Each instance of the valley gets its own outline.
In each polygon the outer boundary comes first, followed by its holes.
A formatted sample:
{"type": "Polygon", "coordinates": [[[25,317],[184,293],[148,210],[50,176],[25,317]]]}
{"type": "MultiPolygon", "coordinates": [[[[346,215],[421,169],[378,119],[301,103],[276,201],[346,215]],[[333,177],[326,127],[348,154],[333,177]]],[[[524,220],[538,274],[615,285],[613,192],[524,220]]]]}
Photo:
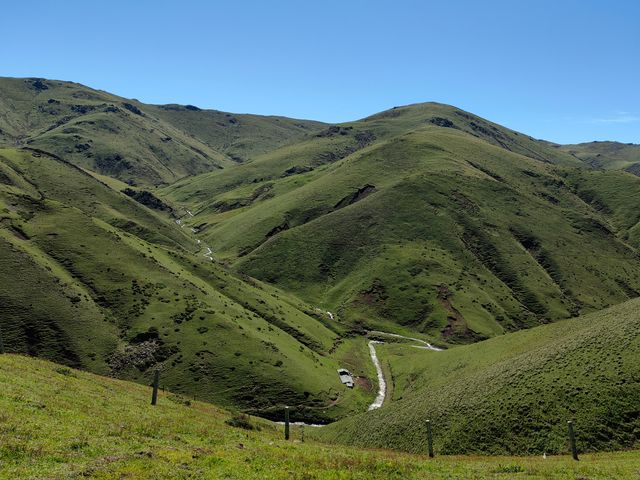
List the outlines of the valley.
{"type": "MultiPolygon", "coordinates": [[[[603,142],[564,146],[533,138],[451,106],[435,103],[406,105],[342,124],[206,110],[192,105],[150,105],[70,82],[33,78],[0,78],[0,331],[8,359],[4,368],[27,369],[35,386],[39,370],[55,368],[17,355],[35,357],[107,377],[148,385],[158,368],[168,397],[194,403],[200,412],[218,408],[256,417],[268,432],[290,406],[293,422],[327,425],[307,433],[309,440],[367,448],[395,449],[425,455],[425,418],[433,421],[438,454],[536,455],[566,453],[566,420],[575,419],[583,452],[635,448],[638,428],[638,299],[640,292],[640,158],[638,146],[603,142]],[[354,389],[342,384],[336,370],[345,368],[354,376],[354,389]]],[[[104,380],[139,395],[144,387],[104,380]]]]}

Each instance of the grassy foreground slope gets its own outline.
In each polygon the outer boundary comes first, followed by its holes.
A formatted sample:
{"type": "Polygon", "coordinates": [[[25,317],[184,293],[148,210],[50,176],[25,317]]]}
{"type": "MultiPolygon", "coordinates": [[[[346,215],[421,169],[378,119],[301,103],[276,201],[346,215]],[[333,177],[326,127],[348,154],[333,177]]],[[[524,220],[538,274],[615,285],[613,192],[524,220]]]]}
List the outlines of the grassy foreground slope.
{"type": "Polygon", "coordinates": [[[640,430],[640,300],[633,300],[600,312],[491,339],[480,343],[439,352],[420,350],[401,344],[379,345],[379,355],[388,366],[393,379],[390,402],[378,410],[337,422],[317,432],[318,436],[325,440],[370,447],[395,448],[415,452],[426,452],[426,419],[433,422],[436,451],[448,454],[481,452],[499,454],[535,454],[565,452],[567,443],[566,421],[575,420],[579,449],[585,452],[637,447],[640,430]]]}
{"type": "MultiPolygon", "coordinates": [[[[266,281],[341,313],[341,319],[351,323],[366,323],[380,329],[406,328],[451,342],[468,342],[598,309],[633,298],[640,292],[640,262],[636,246],[627,243],[627,227],[581,194],[573,179],[580,161],[552,145],[509,130],[452,107],[435,104],[421,104],[396,109],[350,124],[333,126],[305,140],[269,153],[246,164],[181,181],[161,191],[167,198],[191,208],[196,215],[188,221],[211,246],[217,257],[233,264],[240,271],[266,281]]],[[[638,209],[639,180],[617,172],[610,185],[618,183],[629,210],[638,209]]],[[[597,187],[598,177],[594,175],[591,182],[597,187]]]]}
{"type": "Polygon", "coordinates": [[[261,430],[242,430],[225,424],[233,415],[209,404],[188,401],[183,397],[161,391],[157,407],[149,406],[150,389],[136,384],[100,377],[40,360],[7,354],[0,356],[0,382],[3,387],[0,399],[0,479],[57,479],[80,478],[113,479],[274,479],[442,479],[461,478],[488,479],[526,476],[530,479],[575,479],[602,480],[635,478],[640,467],[640,455],[636,452],[582,456],[580,463],[565,457],[540,458],[478,457],[439,457],[430,461],[426,457],[375,450],[364,450],[306,442],[300,443],[300,430],[294,427],[292,441],[287,442],[282,439],[281,429],[261,421],[253,421],[261,430]]]}
{"type": "Polygon", "coordinates": [[[163,369],[163,384],[174,390],[268,416],[278,414],[285,404],[298,405],[298,416],[318,420],[328,420],[365,407],[370,392],[344,389],[335,373],[339,363],[329,354],[339,335],[329,321],[316,315],[308,306],[268,285],[230,273],[204,256],[202,247],[166,214],[149,209],[86,172],[60,158],[28,150],[0,149],[0,325],[6,350],[41,356],[61,363],[146,383],[156,367],[163,369]]]}

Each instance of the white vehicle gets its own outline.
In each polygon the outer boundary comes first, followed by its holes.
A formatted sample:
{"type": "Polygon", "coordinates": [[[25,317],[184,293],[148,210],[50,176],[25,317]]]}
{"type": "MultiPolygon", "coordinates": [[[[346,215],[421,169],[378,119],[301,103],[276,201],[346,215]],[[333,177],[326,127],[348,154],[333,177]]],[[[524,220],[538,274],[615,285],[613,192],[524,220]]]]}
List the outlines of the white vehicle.
{"type": "Polygon", "coordinates": [[[354,383],[353,378],[351,374],[348,370],[344,369],[337,369],[338,373],[340,377],[341,382],[349,388],[353,388],[354,387],[354,383]]]}

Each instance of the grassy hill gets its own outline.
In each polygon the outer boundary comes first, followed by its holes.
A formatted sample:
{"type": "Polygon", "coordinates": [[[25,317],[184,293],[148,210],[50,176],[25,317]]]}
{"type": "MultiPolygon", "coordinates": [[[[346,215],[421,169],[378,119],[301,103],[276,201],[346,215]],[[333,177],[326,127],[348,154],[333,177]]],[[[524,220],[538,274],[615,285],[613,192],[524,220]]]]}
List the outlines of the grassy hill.
{"type": "Polygon", "coordinates": [[[135,184],[158,185],[170,183],[187,176],[226,167],[260,152],[264,152],[305,135],[309,131],[320,127],[321,123],[275,117],[263,117],[255,115],[238,115],[198,109],[192,106],[152,106],[73,83],[42,79],[0,78],[0,145],[27,145],[54,153],[77,165],[135,184]]]}
{"type": "Polygon", "coordinates": [[[566,145],[562,146],[562,150],[585,162],[589,167],[600,170],[622,170],[640,177],[640,145],[605,141],[603,142],[594,142],[572,145],[566,145]]]}
{"type": "Polygon", "coordinates": [[[474,478],[478,479],[509,478],[514,475],[535,479],[581,478],[593,480],[634,478],[640,466],[640,456],[635,452],[611,454],[583,455],[578,463],[566,457],[535,458],[517,457],[439,457],[429,461],[426,457],[378,450],[365,450],[309,442],[307,427],[306,443],[301,443],[301,431],[294,427],[291,441],[283,441],[281,428],[260,420],[239,418],[255,428],[251,430],[231,427],[227,422],[238,424],[238,417],[222,409],[168,392],[161,392],[157,407],[149,406],[150,389],[143,386],[93,375],[40,360],[12,355],[0,355],[0,381],[4,388],[0,400],[0,479],[78,478],[181,479],[191,478],[214,479],[363,479],[474,478]]]}
{"type": "Polygon", "coordinates": [[[435,449],[442,454],[485,452],[497,454],[530,454],[566,452],[566,421],[575,421],[579,450],[596,451],[631,448],[637,445],[640,420],[638,413],[640,358],[640,300],[636,299],[597,313],[491,339],[480,343],[439,352],[416,349],[401,343],[378,345],[378,351],[392,379],[388,401],[381,409],[345,419],[316,432],[323,440],[377,448],[399,448],[413,452],[426,452],[426,419],[433,423],[435,449]]]}
{"type": "MultiPolygon", "coordinates": [[[[579,197],[593,209],[606,218],[609,223],[618,233],[619,238],[636,249],[640,248],[640,194],[640,181],[637,176],[632,175],[627,172],[614,171],[598,172],[579,170],[571,172],[566,178],[568,182],[579,197]]],[[[633,297],[639,295],[632,290],[629,295],[633,297]]]]}
{"type": "Polygon", "coordinates": [[[358,121],[337,125],[329,125],[316,133],[255,158],[241,167],[204,175],[178,182],[167,190],[177,199],[188,201],[199,206],[204,206],[220,193],[227,192],[232,195],[234,189],[256,184],[304,174],[339,161],[371,145],[422,129],[445,128],[445,131],[462,133],[506,150],[534,158],[544,163],[572,166],[582,166],[583,162],[572,155],[561,150],[558,145],[534,139],[453,107],[436,103],[424,103],[395,108],[358,121]]]}
{"type": "Polygon", "coordinates": [[[197,244],[187,228],[180,228],[166,211],[153,211],[89,173],[57,157],[29,150],[0,149],[0,327],[7,350],[41,356],[69,365],[146,383],[157,366],[165,371],[164,382],[170,389],[269,416],[279,414],[284,404],[299,405],[299,417],[325,421],[365,407],[372,393],[365,389],[347,390],[338,381],[339,353],[332,356],[341,329],[302,302],[258,281],[232,274],[205,256],[203,244],[197,244]]]}
{"type": "Polygon", "coordinates": [[[259,155],[275,149],[285,144],[294,142],[327,126],[321,122],[288,118],[279,116],[264,116],[248,114],[237,114],[212,110],[201,109],[192,105],[186,106],[171,104],[167,105],[144,105],[145,110],[179,129],[189,133],[216,150],[224,153],[236,162],[244,162],[250,160],[259,155]]]}
{"type": "MultiPolygon", "coordinates": [[[[419,104],[390,110],[356,122],[330,127],[299,142],[274,150],[245,164],[183,180],[161,190],[158,194],[195,212],[189,223],[211,246],[217,258],[228,262],[237,270],[273,284],[340,313],[340,318],[352,325],[365,324],[378,328],[417,331],[448,342],[468,342],[599,309],[635,297],[640,290],[640,263],[630,226],[588,200],[577,185],[585,164],[556,146],[509,130],[452,107],[438,104],[419,104]]],[[[628,211],[638,210],[639,181],[621,175],[600,178],[595,174],[588,178],[596,191],[619,185],[628,211]]]]}
{"type": "Polygon", "coordinates": [[[0,328],[7,351],[44,357],[68,366],[146,384],[158,367],[169,390],[269,418],[281,418],[284,405],[294,406],[294,419],[325,423],[364,411],[375,395],[375,371],[368,355],[366,332],[372,328],[426,339],[448,347],[497,337],[488,341],[435,354],[398,344],[379,347],[392,383],[391,404],[378,412],[350,419],[321,431],[324,439],[423,451],[423,418],[438,418],[440,452],[561,452],[565,418],[575,416],[585,449],[633,446],[638,427],[630,399],[637,394],[635,301],[603,313],[511,335],[505,334],[607,308],[640,296],[640,178],[622,170],[622,163],[601,171],[578,152],[515,132],[450,106],[430,103],[395,108],[355,122],[339,125],[201,110],[193,106],[151,106],[71,83],[37,79],[0,79],[0,190],[0,328]],[[340,384],[336,369],[349,368],[357,381],[353,391],[340,384]],[[593,406],[605,397],[609,411],[593,406]],[[605,375],[588,370],[598,364],[605,375]]]}

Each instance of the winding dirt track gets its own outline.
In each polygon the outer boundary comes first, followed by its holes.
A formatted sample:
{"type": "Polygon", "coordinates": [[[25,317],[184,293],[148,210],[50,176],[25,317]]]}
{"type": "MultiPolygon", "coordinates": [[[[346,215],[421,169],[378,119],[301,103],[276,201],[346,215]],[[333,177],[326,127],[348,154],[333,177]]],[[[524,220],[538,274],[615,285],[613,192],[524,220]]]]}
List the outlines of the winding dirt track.
{"type": "MultiPolygon", "coordinates": [[[[368,407],[368,411],[380,408],[383,404],[386,396],[386,383],[383,371],[375,349],[375,344],[385,343],[377,340],[371,340],[369,343],[369,347],[371,359],[376,369],[378,380],[378,394],[372,404],[368,407]]],[[[421,345],[411,345],[411,347],[436,351],[441,351],[442,349],[438,348],[423,340],[411,337],[407,337],[402,335],[378,331],[371,331],[369,332],[380,336],[386,336],[394,338],[399,338],[413,341],[418,343],[421,345]]]]}
{"type": "Polygon", "coordinates": [[[378,393],[373,403],[368,407],[368,411],[370,411],[379,408],[383,405],[386,395],[386,383],[383,372],[381,364],[377,356],[375,348],[375,343],[383,343],[378,341],[372,340],[369,344],[370,355],[376,369],[378,381],[378,393]]]}

